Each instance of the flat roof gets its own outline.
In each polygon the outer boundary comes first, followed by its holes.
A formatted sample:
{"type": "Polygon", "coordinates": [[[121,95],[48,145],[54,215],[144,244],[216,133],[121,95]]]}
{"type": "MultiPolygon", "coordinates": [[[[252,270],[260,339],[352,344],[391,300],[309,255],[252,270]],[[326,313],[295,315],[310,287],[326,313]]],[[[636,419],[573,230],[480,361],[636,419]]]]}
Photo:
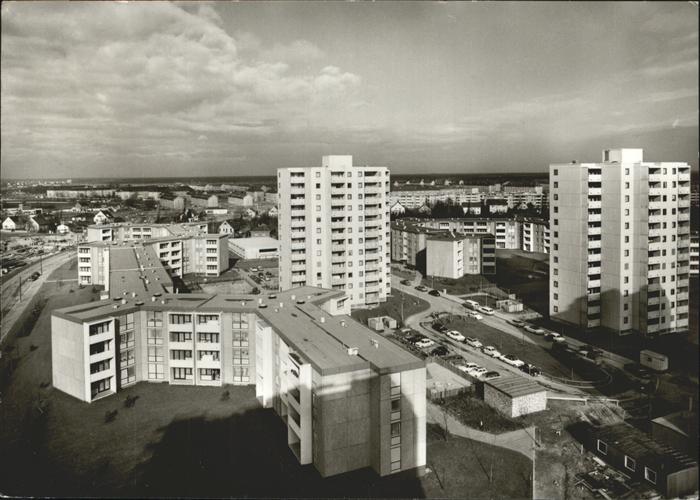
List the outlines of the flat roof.
{"type": "Polygon", "coordinates": [[[136,300],[146,300],[154,293],[162,293],[167,291],[172,284],[172,280],[160,261],[153,248],[146,246],[117,246],[110,248],[110,261],[109,292],[112,297],[121,297],[130,296],[136,300]]]}
{"type": "Polygon", "coordinates": [[[546,392],[545,388],[539,384],[533,381],[517,375],[506,375],[483,382],[488,385],[512,398],[519,397],[542,392],[546,392]]]}
{"type": "Polygon", "coordinates": [[[694,459],[679,451],[655,441],[639,430],[629,424],[624,422],[615,424],[593,428],[593,433],[597,439],[604,441],[609,446],[614,446],[627,455],[639,461],[644,461],[650,464],[663,464],[664,473],[668,474],[693,467],[697,467],[697,463],[694,459]]]}
{"type": "Polygon", "coordinates": [[[313,287],[301,287],[295,289],[263,295],[162,294],[154,300],[124,296],[124,303],[111,299],[58,309],[53,314],[75,322],[92,321],[140,310],[155,310],[173,312],[213,313],[232,312],[246,312],[255,314],[283,338],[305,362],[309,363],[320,373],[326,375],[370,368],[381,374],[385,374],[425,367],[425,362],[401,347],[382,337],[347,315],[332,316],[322,309],[321,305],[329,300],[342,298],[345,293],[313,287]],[[349,355],[348,348],[357,348],[357,355],[349,355]],[[136,305],[139,300],[145,301],[142,305],[136,305]],[[259,307],[262,302],[267,307],[259,307]]]}
{"type": "Polygon", "coordinates": [[[267,236],[261,237],[237,238],[229,239],[229,242],[241,248],[246,249],[267,248],[272,247],[279,248],[280,243],[277,239],[267,236]]]}

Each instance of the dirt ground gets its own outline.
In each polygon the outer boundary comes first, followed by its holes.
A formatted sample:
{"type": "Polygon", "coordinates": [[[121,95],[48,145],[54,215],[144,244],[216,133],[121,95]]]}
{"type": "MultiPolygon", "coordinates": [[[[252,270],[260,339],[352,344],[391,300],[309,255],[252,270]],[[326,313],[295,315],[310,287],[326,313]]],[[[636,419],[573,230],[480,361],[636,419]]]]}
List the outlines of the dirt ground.
{"type": "Polygon", "coordinates": [[[203,293],[216,294],[248,294],[252,289],[250,284],[242,280],[238,280],[231,282],[201,283],[199,285],[203,293]]]}

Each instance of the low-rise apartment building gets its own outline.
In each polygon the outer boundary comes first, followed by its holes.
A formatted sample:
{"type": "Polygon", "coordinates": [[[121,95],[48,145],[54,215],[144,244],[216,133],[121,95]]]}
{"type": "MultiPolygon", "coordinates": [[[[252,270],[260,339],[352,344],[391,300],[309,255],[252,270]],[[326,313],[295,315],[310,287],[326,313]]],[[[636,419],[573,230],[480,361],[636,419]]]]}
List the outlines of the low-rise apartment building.
{"type": "Polygon", "coordinates": [[[391,228],[391,256],[393,261],[401,262],[417,269],[426,275],[444,277],[456,279],[466,274],[495,274],[496,270],[495,251],[495,240],[492,234],[466,234],[444,229],[437,229],[424,227],[416,223],[404,221],[393,222],[391,228]]]}
{"type": "Polygon", "coordinates": [[[202,234],[206,234],[208,226],[207,222],[196,222],[194,223],[177,223],[173,224],[157,223],[144,224],[120,223],[92,225],[88,226],[86,238],[86,242],[112,242],[121,243],[127,241],[136,241],[175,236],[202,234]]]}
{"type": "MultiPolygon", "coordinates": [[[[111,274],[113,278],[127,289],[114,288],[111,299],[54,310],[52,317],[53,386],[87,403],[108,396],[137,382],[164,382],[175,385],[220,386],[226,384],[255,386],[255,394],[263,407],[272,408],[287,425],[288,445],[301,464],[312,464],[324,478],[369,466],[381,476],[413,469],[422,470],[426,462],[426,371],[424,362],[396,344],[356,322],[349,316],[350,304],[343,292],[304,287],[268,295],[242,295],[170,294],[145,284],[136,271],[111,274]]],[[[144,262],[146,251],[137,249],[138,262],[144,262]]]]}
{"type": "Polygon", "coordinates": [[[192,273],[210,276],[218,276],[228,268],[228,235],[214,234],[199,234],[195,235],[172,236],[165,238],[153,238],[132,243],[126,242],[119,244],[112,242],[91,242],[80,244],[78,248],[78,280],[80,285],[104,285],[107,290],[110,286],[109,276],[114,264],[112,259],[117,251],[124,248],[142,248],[152,252],[158,259],[159,263],[170,275],[179,277],[192,273]]]}

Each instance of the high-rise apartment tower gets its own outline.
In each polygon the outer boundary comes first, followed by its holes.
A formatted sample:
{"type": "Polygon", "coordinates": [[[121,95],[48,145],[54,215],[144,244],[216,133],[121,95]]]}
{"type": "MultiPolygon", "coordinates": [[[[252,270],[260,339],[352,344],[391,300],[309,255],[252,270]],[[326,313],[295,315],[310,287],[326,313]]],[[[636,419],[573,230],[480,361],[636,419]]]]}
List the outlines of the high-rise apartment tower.
{"type": "Polygon", "coordinates": [[[650,335],[688,330],[690,217],[690,166],[685,162],[643,162],[643,149],[603,150],[603,163],[550,164],[550,222],[551,240],[550,263],[550,316],[554,319],[586,328],[602,327],[622,334],[637,332],[650,335]]]}
{"type": "Polygon", "coordinates": [[[323,156],[321,167],[291,168],[278,168],[278,237],[280,242],[279,281],[281,291],[307,285],[345,291],[351,306],[363,306],[384,302],[391,289],[390,258],[390,222],[388,201],[390,188],[390,173],[387,167],[352,166],[352,156],[323,156]]]}

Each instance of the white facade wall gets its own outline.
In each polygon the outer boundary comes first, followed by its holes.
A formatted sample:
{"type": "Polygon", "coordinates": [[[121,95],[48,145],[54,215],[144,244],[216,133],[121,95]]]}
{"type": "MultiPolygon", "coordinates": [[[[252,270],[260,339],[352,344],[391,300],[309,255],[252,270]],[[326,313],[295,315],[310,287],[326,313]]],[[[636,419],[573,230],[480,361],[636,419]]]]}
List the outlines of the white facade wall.
{"type": "Polygon", "coordinates": [[[550,166],[551,213],[550,218],[551,243],[550,264],[550,314],[553,318],[587,328],[602,326],[622,334],[637,331],[648,334],[688,330],[689,222],[689,166],[684,163],[644,163],[641,149],[605,150],[603,163],[577,164],[554,164],[550,166]]]}

